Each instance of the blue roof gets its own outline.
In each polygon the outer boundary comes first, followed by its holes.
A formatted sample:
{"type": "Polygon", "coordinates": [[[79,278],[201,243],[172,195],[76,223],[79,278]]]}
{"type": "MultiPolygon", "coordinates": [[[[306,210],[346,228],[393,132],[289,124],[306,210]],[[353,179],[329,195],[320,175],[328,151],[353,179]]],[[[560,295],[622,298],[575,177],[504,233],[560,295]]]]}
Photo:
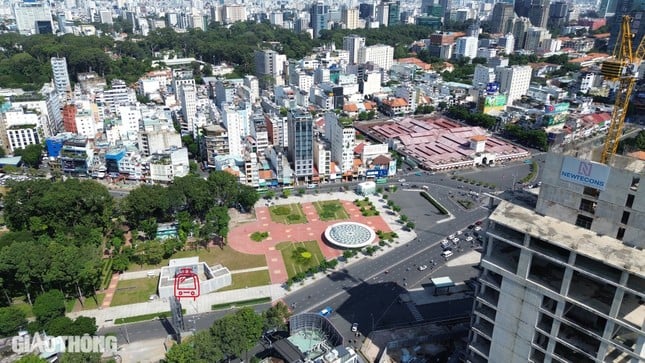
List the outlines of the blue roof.
{"type": "Polygon", "coordinates": [[[431,280],[435,287],[440,288],[444,288],[451,287],[455,286],[454,282],[452,281],[450,277],[439,277],[437,278],[432,278],[431,280]]]}

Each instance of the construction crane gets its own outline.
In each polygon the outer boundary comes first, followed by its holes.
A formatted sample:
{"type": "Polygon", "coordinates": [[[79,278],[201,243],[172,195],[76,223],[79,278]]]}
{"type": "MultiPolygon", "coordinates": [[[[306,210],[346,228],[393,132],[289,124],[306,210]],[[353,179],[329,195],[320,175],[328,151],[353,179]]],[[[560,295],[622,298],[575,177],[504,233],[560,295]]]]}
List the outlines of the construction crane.
{"type": "Polygon", "coordinates": [[[616,92],[615,101],[607,134],[605,140],[601,156],[601,163],[608,164],[612,156],[616,153],[623,129],[629,101],[638,76],[638,68],[645,54],[645,37],[640,39],[635,52],[633,46],[634,35],[631,30],[630,24],[633,19],[629,16],[623,16],[620,30],[612,58],[604,62],[601,67],[601,73],[607,81],[618,82],[616,92]]]}

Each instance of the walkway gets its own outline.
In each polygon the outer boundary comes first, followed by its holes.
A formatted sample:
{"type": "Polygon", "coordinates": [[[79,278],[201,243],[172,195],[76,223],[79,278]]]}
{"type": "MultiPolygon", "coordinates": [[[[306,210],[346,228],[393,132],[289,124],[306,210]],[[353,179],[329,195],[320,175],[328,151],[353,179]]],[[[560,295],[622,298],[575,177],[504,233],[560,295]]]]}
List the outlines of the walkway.
{"type": "Polygon", "coordinates": [[[257,221],[238,226],[229,232],[229,246],[239,252],[258,255],[266,255],[271,281],[274,284],[284,283],[289,277],[281,253],[276,247],[281,242],[301,242],[315,240],[326,259],[332,259],[341,256],[343,251],[330,246],[324,242],[322,237],[325,229],[330,225],[339,222],[339,220],[321,221],[312,202],[326,200],[339,200],[350,216],[349,220],[371,226],[374,230],[391,231],[389,225],[379,216],[364,217],[352,201],[358,197],[352,193],[328,193],[320,195],[310,195],[282,198],[275,201],[275,205],[288,204],[300,204],[309,223],[301,224],[283,224],[272,221],[269,210],[264,201],[259,202],[255,207],[257,221]],[[250,239],[250,234],[257,232],[269,231],[269,237],[261,242],[256,242],[250,239]]]}
{"type": "Polygon", "coordinates": [[[110,306],[112,300],[118,285],[119,279],[119,273],[114,273],[110,281],[109,287],[105,290],[105,296],[101,305],[101,308],[106,308],[110,306]]]}

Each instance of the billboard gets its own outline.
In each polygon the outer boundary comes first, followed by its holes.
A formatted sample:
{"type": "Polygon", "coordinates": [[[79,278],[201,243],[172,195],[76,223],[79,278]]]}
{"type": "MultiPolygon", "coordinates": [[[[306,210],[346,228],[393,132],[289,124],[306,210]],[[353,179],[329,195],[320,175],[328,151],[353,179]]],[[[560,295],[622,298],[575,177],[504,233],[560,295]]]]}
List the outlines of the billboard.
{"type": "Polygon", "coordinates": [[[371,169],[373,170],[368,170],[366,171],[366,175],[369,177],[374,177],[378,178],[387,177],[388,175],[388,169],[371,169]]]}
{"type": "Polygon", "coordinates": [[[582,160],[566,156],[563,160],[560,176],[561,180],[601,190],[605,190],[610,170],[608,166],[590,161],[582,160]]]}
{"type": "Polygon", "coordinates": [[[545,113],[550,115],[557,114],[565,112],[567,112],[570,106],[571,105],[567,102],[563,102],[563,103],[554,104],[550,105],[545,105],[544,111],[545,113]]]}
{"type": "Polygon", "coordinates": [[[507,103],[507,95],[490,95],[484,97],[482,113],[486,113],[504,110],[507,103]]]}
{"type": "Polygon", "coordinates": [[[486,84],[486,93],[489,94],[496,94],[499,90],[499,83],[497,82],[491,82],[486,84]]]}

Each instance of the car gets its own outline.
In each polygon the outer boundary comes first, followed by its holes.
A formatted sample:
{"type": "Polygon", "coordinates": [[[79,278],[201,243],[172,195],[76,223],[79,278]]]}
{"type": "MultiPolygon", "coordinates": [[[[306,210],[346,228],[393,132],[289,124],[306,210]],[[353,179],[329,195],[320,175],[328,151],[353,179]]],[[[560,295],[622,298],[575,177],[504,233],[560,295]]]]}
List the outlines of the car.
{"type": "Polygon", "coordinates": [[[427,265],[422,265],[418,267],[418,269],[419,271],[423,271],[427,269],[427,265]]]}
{"type": "Polygon", "coordinates": [[[334,310],[330,307],[327,307],[323,309],[319,312],[320,317],[321,316],[326,317],[330,315],[333,311],[334,310]]]}
{"type": "Polygon", "coordinates": [[[446,240],[443,240],[441,243],[442,248],[445,249],[449,248],[450,246],[450,242],[446,240]]]}
{"type": "Polygon", "coordinates": [[[452,256],[453,254],[454,253],[450,250],[446,250],[441,253],[442,257],[446,258],[446,259],[452,256]]]}
{"type": "Polygon", "coordinates": [[[357,332],[358,327],[358,323],[353,323],[351,327],[351,331],[353,332],[357,332]]]}
{"type": "Polygon", "coordinates": [[[409,186],[409,183],[401,183],[401,186],[409,186]]]}
{"type": "Polygon", "coordinates": [[[466,228],[471,229],[472,229],[476,226],[473,224],[470,225],[466,228]]]}
{"type": "Polygon", "coordinates": [[[455,238],[455,236],[456,235],[452,234],[448,236],[448,239],[451,240],[455,238]]]}
{"type": "Polygon", "coordinates": [[[459,238],[453,238],[452,240],[453,244],[457,245],[459,242],[459,238]]]}
{"type": "Polygon", "coordinates": [[[406,182],[406,179],[402,179],[404,178],[397,180],[401,183],[406,182]]]}
{"type": "Polygon", "coordinates": [[[420,172],[416,172],[415,175],[418,176],[422,176],[422,173],[420,172]]]}
{"type": "Polygon", "coordinates": [[[481,231],[481,227],[479,226],[477,226],[473,229],[476,231],[481,231]]]}
{"type": "Polygon", "coordinates": [[[316,185],[314,184],[308,184],[307,187],[307,189],[312,189],[316,188],[316,185]]]}
{"type": "Polygon", "coordinates": [[[456,235],[461,235],[463,232],[460,230],[456,232],[456,235]]]}
{"type": "Polygon", "coordinates": [[[412,188],[418,188],[418,185],[415,184],[410,187],[412,188]]]}
{"type": "Polygon", "coordinates": [[[483,224],[483,221],[480,220],[474,223],[476,224],[474,225],[479,226],[483,224]]]}
{"type": "Polygon", "coordinates": [[[471,236],[468,236],[466,239],[467,242],[470,242],[474,240],[475,239],[471,236]]]}

